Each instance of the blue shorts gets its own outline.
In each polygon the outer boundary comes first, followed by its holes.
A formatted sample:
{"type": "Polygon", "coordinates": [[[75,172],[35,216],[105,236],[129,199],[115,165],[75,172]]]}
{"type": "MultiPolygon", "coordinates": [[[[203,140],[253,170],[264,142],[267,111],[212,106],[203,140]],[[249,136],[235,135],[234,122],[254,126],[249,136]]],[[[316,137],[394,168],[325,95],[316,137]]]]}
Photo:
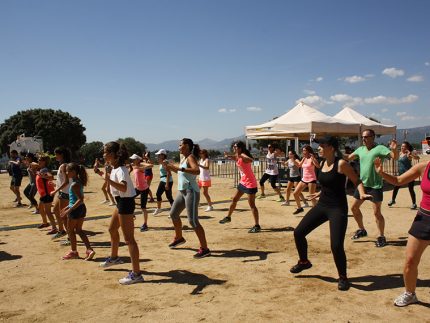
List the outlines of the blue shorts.
{"type": "Polygon", "coordinates": [[[86,215],[86,208],[85,204],[80,204],[79,206],[70,212],[68,216],[70,220],[71,219],[75,219],[73,220],[84,218],[86,215]]]}
{"type": "Polygon", "coordinates": [[[237,188],[240,192],[247,194],[256,194],[258,192],[258,188],[257,187],[253,188],[246,188],[243,184],[239,184],[237,188]]]}

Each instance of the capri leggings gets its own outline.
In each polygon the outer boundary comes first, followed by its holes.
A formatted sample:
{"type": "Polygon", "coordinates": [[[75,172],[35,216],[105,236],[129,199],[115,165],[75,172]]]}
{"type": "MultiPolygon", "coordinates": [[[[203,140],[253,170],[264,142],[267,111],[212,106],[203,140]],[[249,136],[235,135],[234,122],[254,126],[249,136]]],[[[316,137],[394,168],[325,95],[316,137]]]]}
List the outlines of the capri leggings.
{"type": "Polygon", "coordinates": [[[32,183],[33,184],[28,184],[24,190],[24,194],[29,200],[32,206],[37,206],[37,202],[35,198],[37,191],[36,185],[32,183]]]}
{"type": "Polygon", "coordinates": [[[173,204],[173,200],[172,193],[173,182],[170,182],[169,185],[169,190],[166,190],[165,187],[166,183],[161,181],[160,180],[157,190],[156,195],[157,201],[162,201],[162,194],[165,193],[168,200],[171,206],[173,204]]]}
{"type": "Polygon", "coordinates": [[[344,240],[348,221],[347,212],[347,208],[335,207],[326,207],[318,204],[310,210],[304,217],[294,231],[294,236],[297,249],[299,254],[300,260],[308,260],[307,249],[307,243],[306,236],[315,229],[327,221],[329,221],[331,249],[339,275],[346,276],[346,255],[344,249],[344,240]]]}
{"type": "Polygon", "coordinates": [[[171,220],[179,220],[181,213],[186,207],[188,220],[191,227],[195,229],[199,225],[198,214],[198,207],[200,199],[200,192],[196,192],[190,188],[186,190],[180,190],[177,194],[177,196],[171,208],[170,214],[171,220]]]}
{"type": "MultiPolygon", "coordinates": [[[[414,181],[412,181],[408,183],[408,187],[409,191],[412,201],[413,204],[416,204],[416,196],[414,190],[414,181]]],[[[392,200],[395,201],[396,198],[399,190],[400,188],[400,186],[395,186],[393,190],[392,196],[392,200]]]]}

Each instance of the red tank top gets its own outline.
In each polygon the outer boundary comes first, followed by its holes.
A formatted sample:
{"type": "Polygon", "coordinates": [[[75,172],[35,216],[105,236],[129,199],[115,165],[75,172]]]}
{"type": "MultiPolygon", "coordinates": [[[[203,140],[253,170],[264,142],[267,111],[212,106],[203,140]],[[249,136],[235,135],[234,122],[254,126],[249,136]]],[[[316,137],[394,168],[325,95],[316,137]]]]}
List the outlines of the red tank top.
{"type": "Polygon", "coordinates": [[[425,171],[422,178],[421,185],[421,189],[423,193],[422,195],[422,199],[420,205],[420,207],[428,211],[430,211],[430,162],[429,162],[426,167],[425,171]]]}

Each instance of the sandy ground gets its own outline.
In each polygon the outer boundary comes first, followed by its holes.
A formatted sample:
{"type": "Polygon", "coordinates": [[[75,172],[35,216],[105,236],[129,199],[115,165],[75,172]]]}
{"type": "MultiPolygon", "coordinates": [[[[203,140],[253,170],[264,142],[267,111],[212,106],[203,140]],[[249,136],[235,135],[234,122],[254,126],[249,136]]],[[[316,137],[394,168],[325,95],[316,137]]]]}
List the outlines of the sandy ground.
{"type": "MultiPolygon", "coordinates": [[[[157,216],[150,215],[148,232],[136,232],[145,283],[122,287],[118,282],[130,269],[127,246],[120,247],[120,255],[126,260],[126,264],[104,270],[98,265],[110,253],[110,242],[107,230],[112,207],[98,204],[103,198],[100,189],[102,180],[89,171],[91,181],[86,189],[85,199],[89,214],[84,226],[97,253],[94,261],[72,260],[66,262],[59,259],[68,249],[46,235],[46,231],[34,228],[40,221],[40,216],[31,214],[27,208],[14,208],[7,174],[0,174],[0,321],[33,322],[117,321],[174,322],[218,321],[233,322],[280,321],[303,322],[315,321],[336,322],[400,321],[417,322],[430,321],[430,258],[427,251],[422,260],[417,291],[421,303],[404,308],[397,308],[392,305],[392,300],[403,291],[402,271],[407,233],[416,212],[409,209],[411,203],[407,189],[401,189],[395,207],[390,208],[385,204],[391,198],[391,190],[384,193],[383,213],[386,218],[386,235],[390,245],[380,250],[373,245],[377,232],[369,201],[362,206],[369,237],[353,242],[350,237],[357,227],[354,220],[350,215],[345,244],[348,260],[348,267],[352,288],[346,292],[337,291],[336,271],[330,250],[327,223],[308,235],[310,261],[314,262],[312,268],[297,275],[290,274],[289,268],[297,262],[297,254],[290,226],[295,227],[303,216],[292,216],[295,206],[280,206],[273,195],[257,202],[261,218],[262,232],[258,234],[246,233],[252,225],[251,214],[246,200],[240,201],[231,224],[221,225],[217,222],[225,216],[229,201],[235,190],[231,179],[214,178],[210,192],[216,203],[214,212],[201,212],[201,222],[205,229],[213,256],[198,260],[191,258],[198,246],[195,234],[187,229],[184,234],[188,242],[173,251],[167,247],[173,237],[172,226],[166,211],[157,216]]],[[[136,229],[143,223],[139,210],[136,221],[136,229]]],[[[159,180],[155,178],[151,188],[155,189],[159,180]]],[[[84,255],[84,247],[79,243],[78,250],[84,255]]],[[[416,186],[417,198],[421,198],[420,188],[416,186]]],[[[150,211],[156,205],[149,203],[150,211]]],[[[25,177],[22,188],[28,183],[25,177]]]]}

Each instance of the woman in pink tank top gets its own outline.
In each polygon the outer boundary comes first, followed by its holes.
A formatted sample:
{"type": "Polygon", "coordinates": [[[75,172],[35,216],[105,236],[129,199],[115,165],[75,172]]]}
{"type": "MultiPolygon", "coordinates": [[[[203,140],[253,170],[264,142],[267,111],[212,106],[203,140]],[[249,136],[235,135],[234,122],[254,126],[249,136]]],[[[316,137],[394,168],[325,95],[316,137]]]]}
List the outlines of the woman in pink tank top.
{"type": "MultiPolygon", "coordinates": [[[[299,213],[304,212],[304,210],[301,205],[300,198],[304,189],[308,186],[310,195],[314,194],[316,190],[316,177],[315,168],[320,168],[320,165],[314,155],[313,149],[309,145],[305,145],[302,150],[303,157],[299,164],[302,169],[302,178],[301,180],[295,189],[293,194],[297,205],[297,209],[293,213],[294,215],[299,213]]],[[[315,199],[312,199],[312,205],[315,207],[316,203],[315,199]]],[[[307,204],[305,201],[305,207],[307,204]]]]}
{"type": "Polygon", "coordinates": [[[261,231],[261,228],[259,224],[259,214],[255,202],[256,194],[258,190],[257,185],[257,181],[253,172],[252,167],[253,158],[243,141],[238,141],[233,144],[234,155],[228,155],[225,151],[224,156],[226,158],[235,160],[240,173],[240,181],[235,195],[229,209],[228,214],[226,217],[219,221],[219,223],[223,224],[231,222],[231,216],[236,207],[237,203],[243,194],[248,194],[248,202],[254,218],[255,224],[248,232],[251,233],[256,233],[261,231]]]}
{"type": "MultiPolygon", "coordinates": [[[[405,284],[405,292],[395,299],[394,304],[397,306],[405,306],[419,302],[415,293],[418,273],[418,266],[422,255],[424,251],[430,243],[430,162],[422,162],[417,164],[401,175],[397,177],[384,173],[381,160],[378,157],[375,161],[375,166],[376,170],[385,180],[393,185],[400,186],[408,183],[419,177],[422,177],[421,187],[422,191],[422,199],[417,213],[410,229],[406,249],[406,258],[404,266],[403,276],[405,284]]],[[[430,137],[427,142],[430,144],[430,137]]]]}

